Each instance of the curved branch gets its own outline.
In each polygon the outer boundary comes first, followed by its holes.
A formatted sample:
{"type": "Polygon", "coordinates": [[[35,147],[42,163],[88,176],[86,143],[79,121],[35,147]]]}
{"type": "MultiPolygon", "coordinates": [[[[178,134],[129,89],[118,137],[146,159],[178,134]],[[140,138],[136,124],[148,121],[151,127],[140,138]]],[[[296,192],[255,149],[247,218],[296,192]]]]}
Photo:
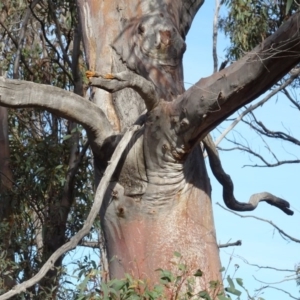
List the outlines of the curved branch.
{"type": "Polygon", "coordinates": [[[147,110],[150,111],[157,105],[159,101],[159,97],[154,84],[141,76],[134,73],[130,71],[124,71],[119,73],[102,75],[100,73],[91,71],[87,71],[86,74],[90,81],[90,85],[96,87],[101,88],[109,92],[115,92],[121,90],[125,88],[131,88],[137,92],[141,96],[145,103],[147,110]]]}
{"type": "Polygon", "coordinates": [[[140,127],[140,126],[135,125],[127,131],[118,145],[112,156],[111,161],[106,170],[97,189],[95,196],[94,202],[92,206],[88,216],[82,228],[76,235],[72,237],[70,241],[65,244],[55,251],[50,257],[37,274],[30,279],[16,286],[8,292],[0,296],[0,300],[8,299],[20,293],[25,291],[30,287],[39,282],[47,273],[53,267],[56,260],[68,251],[74,249],[80,242],[84,236],[88,234],[92,226],[95,219],[98,215],[99,211],[101,207],[104,195],[109,185],[111,178],[124,151],[131,139],[134,134],[140,127]]]}
{"type": "Polygon", "coordinates": [[[191,26],[193,20],[196,14],[204,2],[204,0],[184,0],[186,1],[182,1],[182,9],[180,13],[181,22],[180,23],[180,30],[182,35],[185,36],[188,32],[191,26]]]}
{"type": "Polygon", "coordinates": [[[264,201],[271,205],[275,206],[283,211],[289,215],[293,215],[293,211],[289,209],[290,205],[289,202],[286,201],[269,193],[265,192],[254,194],[250,197],[249,203],[243,203],[236,200],[233,193],[234,189],[233,183],[229,175],[225,173],[222,167],[216,148],[212,139],[210,135],[207,135],[203,141],[206,150],[208,154],[210,165],[213,173],[216,178],[223,187],[223,198],[226,205],[229,208],[236,211],[250,211],[254,210],[257,206],[259,202],[264,201]]]}
{"type": "Polygon", "coordinates": [[[110,136],[113,132],[112,128],[103,111],[97,106],[91,102],[84,99],[84,98],[73,93],[53,86],[34,83],[33,82],[12,80],[0,77],[0,105],[2,106],[16,108],[39,108],[44,109],[61,117],[80,123],[87,131],[91,140],[91,146],[99,147],[107,136],[110,136]]]}

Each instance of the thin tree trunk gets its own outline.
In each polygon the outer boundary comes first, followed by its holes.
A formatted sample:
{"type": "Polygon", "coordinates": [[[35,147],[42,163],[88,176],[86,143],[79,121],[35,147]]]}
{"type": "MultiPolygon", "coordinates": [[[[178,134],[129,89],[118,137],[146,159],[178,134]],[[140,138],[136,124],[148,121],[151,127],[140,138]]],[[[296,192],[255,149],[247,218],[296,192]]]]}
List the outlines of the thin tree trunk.
{"type": "MultiPolygon", "coordinates": [[[[14,222],[12,214],[12,198],[10,192],[13,186],[13,179],[12,172],[9,165],[10,153],[9,149],[8,128],[8,109],[0,106],[0,223],[8,223],[8,232],[2,233],[1,238],[2,240],[0,244],[5,248],[1,249],[7,252],[6,259],[7,261],[13,264],[14,262],[14,250],[11,246],[11,236],[12,232],[11,230],[14,222]]],[[[10,289],[15,285],[15,281],[8,275],[3,275],[4,285],[6,289],[10,289]]],[[[10,267],[4,271],[9,271],[10,267]]]]}

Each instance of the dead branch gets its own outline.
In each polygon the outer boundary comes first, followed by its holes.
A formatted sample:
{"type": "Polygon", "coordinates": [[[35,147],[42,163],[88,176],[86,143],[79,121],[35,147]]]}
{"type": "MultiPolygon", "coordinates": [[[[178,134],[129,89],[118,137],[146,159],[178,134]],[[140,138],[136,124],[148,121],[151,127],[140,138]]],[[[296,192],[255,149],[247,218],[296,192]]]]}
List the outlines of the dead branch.
{"type": "Polygon", "coordinates": [[[290,205],[287,201],[266,192],[259,193],[251,195],[249,202],[247,203],[240,202],[236,200],[233,193],[234,189],[233,183],[229,175],[224,172],[219,156],[213,141],[210,135],[207,135],[203,140],[203,142],[209,158],[209,162],[213,173],[216,178],[223,187],[223,198],[225,203],[227,207],[233,210],[240,211],[250,211],[254,210],[257,206],[259,202],[264,201],[271,205],[275,206],[283,211],[289,215],[293,215],[293,211],[289,209],[290,205]]]}
{"type": "Polygon", "coordinates": [[[237,242],[223,244],[219,244],[218,247],[221,248],[229,247],[234,246],[240,246],[242,245],[242,241],[240,240],[235,241],[237,242]]]}
{"type": "Polygon", "coordinates": [[[78,245],[94,249],[98,249],[100,248],[99,243],[99,241],[88,241],[82,240],[78,245]]]}
{"type": "Polygon", "coordinates": [[[87,218],[82,229],[65,244],[55,251],[50,257],[37,274],[30,279],[16,286],[8,292],[0,296],[0,300],[5,300],[23,292],[26,292],[26,288],[27,289],[40,281],[54,265],[57,259],[67,252],[75,248],[79,244],[83,237],[87,235],[92,227],[93,223],[99,212],[102,204],[103,198],[110,182],[111,178],[124,151],[126,147],[130,141],[135,132],[141,127],[134,124],[124,135],[113,154],[108,166],[105,172],[97,189],[95,196],[94,202],[87,218]]]}
{"type": "Polygon", "coordinates": [[[251,263],[249,262],[244,258],[238,255],[234,255],[234,257],[241,259],[244,263],[250,266],[257,267],[259,269],[269,269],[281,272],[293,272],[291,273],[297,272],[296,270],[288,269],[281,269],[274,267],[267,266],[263,266],[256,264],[251,263]]]}
{"type": "Polygon", "coordinates": [[[286,96],[291,103],[292,101],[292,103],[300,112],[300,103],[296,101],[292,98],[290,94],[287,90],[288,89],[283,89],[283,92],[286,96]]]}
{"type": "Polygon", "coordinates": [[[242,166],[245,167],[262,167],[260,168],[267,167],[275,167],[286,164],[291,164],[300,163],[300,159],[284,160],[279,160],[276,156],[275,154],[262,137],[263,136],[260,136],[265,144],[265,145],[269,152],[273,157],[273,158],[277,161],[273,163],[269,162],[260,154],[251,149],[249,145],[247,146],[244,145],[236,141],[226,138],[229,142],[235,145],[236,145],[236,147],[226,148],[218,147],[219,150],[225,151],[229,151],[238,150],[246,152],[256,157],[261,160],[264,164],[264,165],[255,164],[255,165],[246,164],[242,166]]]}
{"type": "Polygon", "coordinates": [[[280,288],[275,287],[268,285],[263,287],[262,287],[256,290],[257,292],[258,290],[258,292],[263,290],[264,289],[270,288],[273,289],[280,291],[286,294],[291,298],[297,300],[299,300],[299,298],[295,297],[288,292],[280,288]]]}
{"type": "Polygon", "coordinates": [[[300,243],[300,240],[293,237],[289,235],[272,222],[272,221],[260,218],[255,216],[249,215],[241,215],[238,213],[232,211],[226,208],[220,204],[219,203],[215,203],[219,206],[225,210],[230,212],[242,218],[253,218],[263,222],[268,223],[272,226],[279,232],[282,237],[285,237],[292,241],[297,242],[295,243],[300,243]]]}
{"type": "Polygon", "coordinates": [[[300,141],[292,136],[284,132],[278,131],[272,131],[267,128],[262,122],[257,120],[254,114],[251,111],[251,115],[254,121],[254,124],[252,121],[251,123],[247,121],[244,120],[244,122],[257,132],[261,134],[270,138],[281,139],[292,143],[298,146],[300,146],[300,141]]]}
{"type": "Polygon", "coordinates": [[[260,107],[280,91],[285,90],[285,88],[293,82],[300,74],[300,69],[298,69],[296,73],[295,73],[291,76],[278,87],[274,89],[265,97],[257,103],[253,105],[251,105],[238,116],[223,132],[218,138],[215,142],[215,145],[218,146],[223,139],[243,118],[245,116],[249,113],[254,111],[256,108],[260,107]]]}
{"type": "Polygon", "coordinates": [[[276,284],[283,283],[283,282],[296,280],[296,277],[286,278],[282,280],[275,282],[268,283],[260,280],[258,279],[253,275],[253,278],[257,281],[261,283],[270,285],[272,284],[276,284]]]}

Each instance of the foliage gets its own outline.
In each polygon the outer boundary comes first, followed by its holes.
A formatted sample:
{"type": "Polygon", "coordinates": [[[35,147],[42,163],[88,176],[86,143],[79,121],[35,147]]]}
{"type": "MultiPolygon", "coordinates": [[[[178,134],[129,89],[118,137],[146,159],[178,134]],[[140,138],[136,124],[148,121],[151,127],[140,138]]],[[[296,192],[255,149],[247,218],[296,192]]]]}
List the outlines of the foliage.
{"type": "MultiPolygon", "coordinates": [[[[10,206],[5,215],[0,214],[0,266],[0,274],[14,279],[14,284],[28,280],[37,272],[51,254],[81,228],[93,198],[93,177],[90,151],[86,148],[87,138],[85,132],[77,124],[62,119],[51,113],[38,110],[20,109],[9,111],[8,125],[9,130],[10,168],[13,174],[13,189],[1,194],[0,213],[5,205],[10,206]],[[73,168],[78,160],[79,167],[73,168]]],[[[0,1],[0,68],[7,72],[7,77],[54,85],[67,90],[73,90],[82,95],[84,93],[82,71],[84,73],[82,49],[75,46],[74,41],[78,24],[77,9],[74,1],[61,0],[53,2],[49,1],[32,1],[30,9],[28,1],[0,1]]],[[[53,277],[43,282],[37,287],[29,290],[30,299],[46,299],[57,293],[59,278],[64,272],[60,261],[54,270],[53,277]]],[[[5,291],[4,281],[0,281],[0,293],[5,291]]],[[[81,37],[76,35],[79,40],[79,46],[81,37]]]]}
{"type": "Polygon", "coordinates": [[[220,29],[230,38],[230,45],[227,51],[228,58],[232,60],[237,60],[247,52],[251,50],[266,38],[277,30],[284,21],[289,18],[290,15],[298,9],[298,7],[295,1],[283,0],[278,1],[268,0],[235,0],[231,1],[227,0],[223,0],[222,3],[226,5],[228,9],[228,15],[220,18],[219,23],[220,29]]]}
{"type": "MultiPolygon", "coordinates": [[[[173,263],[175,267],[173,271],[160,269],[157,270],[160,283],[154,286],[150,286],[146,279],[140,278],[133,278],[130,274],[125,274],[124,278],[120,279],[115,279],[105,282],[101,281],[101,273],[95,261],[86,256],[84,257],[83,262],[77,262],[77,267],[74,271],[75,276],[79,282],[76,287],[76,291],[72,295],[72,299],[81,300],[98,300],[139,299],[152,300],[156,299],[185,300],[189,299],[224,300],[231,300],[235,295],[237,300],[241,300],[240,296],[244,293],[240,289],[244,290],[247,295],[248,299],[255,300],[265,300],[261,297],[252,297],[245,287],[241,278],[233,278],[228,275],[226,280],[228,285],[225,289],[225,294],[223,285],[218,281],[210,281],[208,289],[196,292],[196,281],[205,278],[205,274],[199,269],[195,272],[188,270],[180,253],[175,252],[173,263]]],[[[225,271],[224,267],[219,271],[225,271]]]]}

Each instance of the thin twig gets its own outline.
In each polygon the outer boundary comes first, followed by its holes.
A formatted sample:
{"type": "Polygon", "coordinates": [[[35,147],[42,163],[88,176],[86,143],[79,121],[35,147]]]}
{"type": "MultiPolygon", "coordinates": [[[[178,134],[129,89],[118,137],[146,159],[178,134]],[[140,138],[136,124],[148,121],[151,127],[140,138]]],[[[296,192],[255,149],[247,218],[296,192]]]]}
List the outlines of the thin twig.
{"type": "Polygon", "coordinates": [[[242,215],[233,211],[230,210],[226,208],[217,202],[216,204],[225,210],[242,218],[253,218],[263,222],[268,223],[276,229],[280,234],[289,239],[292,241],[297,242],[295,243],[300,243],[300,240],[295,238],[291,236],[286,233],[271,221],[269,220],[268,220],[254,216],[250,215],[242,215]]]}
{"type": "Polygon", "coordinates": [[[253,111],[257,108],[261,106],[265,103],[272,97],[280,91],[282,90],[294,81],[300,74],[300,68],[297,72],[290,76],[290,78],[288,79],[277,88],[273,90],[265,97],[257,103],[254,105],[249,106],[249,107],[240,114],[224,131],[215,142],[215,146],[219,145],[222,140],[228,133],[230,131],[241,121],[244,116],[253,111]]]}
{"type": "Polygon", "coordinates": [[[282,292],[286,294],[293,299],[299,300],[299,298],[295,297],[288,292],[280,288],[275,287],[267,285],[267,286],[262,287],[262,288],[256,290],[256,291],[260,291],[264,289],[271,288],[271,289],[275,289],[282,292]]]}

